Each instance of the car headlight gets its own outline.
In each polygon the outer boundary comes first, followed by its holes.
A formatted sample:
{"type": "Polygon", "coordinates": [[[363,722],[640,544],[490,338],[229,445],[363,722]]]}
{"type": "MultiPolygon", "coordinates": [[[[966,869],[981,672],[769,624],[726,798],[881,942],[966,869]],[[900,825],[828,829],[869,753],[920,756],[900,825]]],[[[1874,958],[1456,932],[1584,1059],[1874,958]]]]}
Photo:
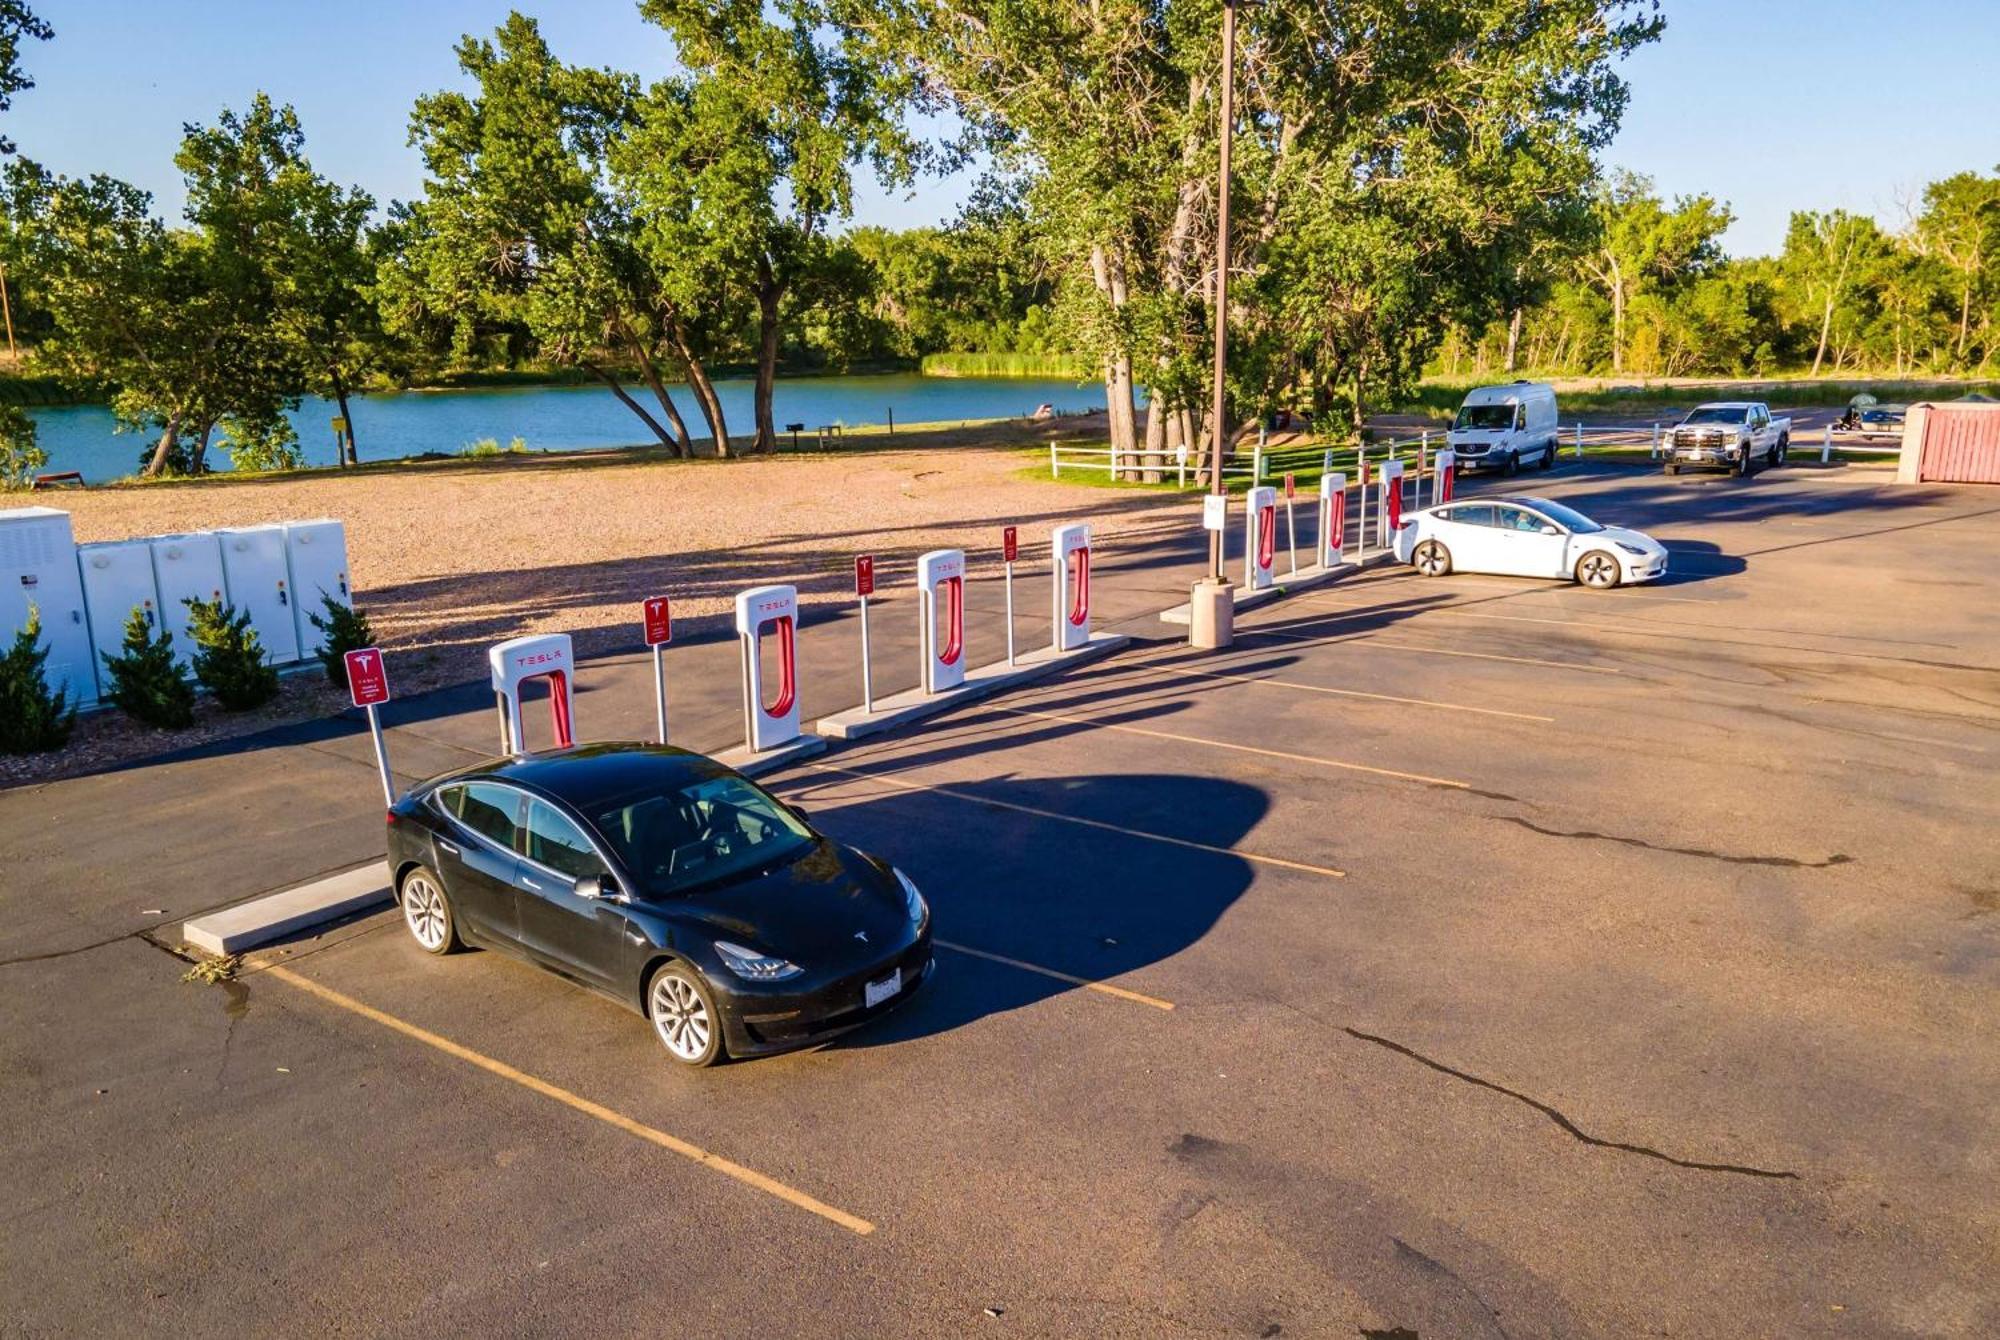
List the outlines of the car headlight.
{"type": "Polygon", "coordinates": [[[1648,551],[1638,546],[1619,541],[1615,542],[1620,549],[1635,556],[1644,557],[1648,555],[1648,551]]]}
{"type": "Polygon", "coordinates": [[[758,981],[782,981],[801,974],[803,969],[790,961],[763,954],[730,942],[718,941],[714,943],[723,965],[736,975],[747,980],[758,981]]]}
{"type": "Polygon", "coordinates": [[[928,907],[925,900],[911,879],[899,869],[894,869],[894,873],[904,892],[907,911],[912,924],[920,928],[928,921],[928,907]]]}

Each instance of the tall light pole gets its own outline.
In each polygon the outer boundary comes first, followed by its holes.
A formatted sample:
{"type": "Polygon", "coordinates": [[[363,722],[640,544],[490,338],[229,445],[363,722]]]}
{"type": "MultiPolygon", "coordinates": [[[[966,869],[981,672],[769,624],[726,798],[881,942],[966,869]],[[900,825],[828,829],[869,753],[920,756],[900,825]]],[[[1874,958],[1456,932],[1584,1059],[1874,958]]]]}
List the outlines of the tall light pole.
{"type": "MultiPolygon", "coordinates": [[[[1226,390],[1225,381],[1230,245],[1231,163],[1233,128],[1233,82],[1236,0],[1223,0],[1222,61],[1219,140],[1218,203],[1215,257],[1214,343],[1211,414],[1211,492],[1225,494],[1223,467],[1226,430],[1226,390]]],[[[1210,532],[1210,581],[1223,581],[1223,532],[1210,532]]]]}
{"type": "MultiPolygon", "coordinates": [[[[1236,0],[1223,0],[1223,14],[1217,223],[1215,253],[1214,321],[1215,335],[1211,415],[1210,499],[1215,521],[1226,521],[1226,490],[1222,471],[1227,433],[1225,376],[1228,308],[1230,205],[1230,171],[1233,118],[1236,0]]],[[[1190,597],[1189,645],[1199,649],[1221,649],[1233,644],[1234,591],[1223,572],[1224,532],[1220,529],[1209,530],[1209,571],[1204,579],[1195,583],[1190,597]]]]}

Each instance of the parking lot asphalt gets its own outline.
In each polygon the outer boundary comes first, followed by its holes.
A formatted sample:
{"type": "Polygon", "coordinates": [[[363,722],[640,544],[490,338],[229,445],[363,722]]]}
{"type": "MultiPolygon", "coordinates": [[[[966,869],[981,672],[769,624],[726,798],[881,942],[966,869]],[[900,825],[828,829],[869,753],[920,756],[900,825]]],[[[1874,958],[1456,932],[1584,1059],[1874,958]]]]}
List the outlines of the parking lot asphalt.
{"type": "MultiPolygon", "coordinates": [[[[381,813],[365,736],[348,723],[2,797],[0,1145],[14,1192],[0,1277],[0,1330],[39,1333],[626,1333],[894,1335],[1984,1335],[2000,1330],[2000,1170],[1990,1129],[2000,1070],[1993,1029],[2000,966],[2000,494],[1891,485],[1882,471],[1804,469],[1682,479],[1598,462],[1466,490],[1542,492],[1658,536],[1674,554],[1669,581],[1614,591],[1378,568],[1244,615],[1229,653],[1196,657],[1152,619],[1199,568],[1199,533],[1166,534],[1102,556],[1099,612],[1147,640],[1118,658],[773,777],[831,835],[895,859],[932,899],[941,970],[905,1010],[823,1049],[694,1074],[671,1069],[637,1015],[491,952],[427,959],[386,913],[254,957],[235,983],[196,987],[160,943],[188,912],[378,855],[381,813]]],[[[393,756],[412,779],[490,748],[492,704],[476,685],[396,705],[393,756]]],[[[735,646],[713,641],[672,651],[676,738],[708,750],[735,742],[735,646]]],[[[651,722],[650,668],[642,655],[586,665],[576,712],[584,738],[643,736],[651,722]]],[[[803,634],[809,717],[859,697],[848,618],[803,634]]],[[[910,601],[878,608],[879,693],[915,681],[910,601]]],[[[972,658],[997,656],[994,584],[973,583],[972,658]]],[[[1048,596],[1040,573],[1017,592],[1024,646],[1048,596]]]]}

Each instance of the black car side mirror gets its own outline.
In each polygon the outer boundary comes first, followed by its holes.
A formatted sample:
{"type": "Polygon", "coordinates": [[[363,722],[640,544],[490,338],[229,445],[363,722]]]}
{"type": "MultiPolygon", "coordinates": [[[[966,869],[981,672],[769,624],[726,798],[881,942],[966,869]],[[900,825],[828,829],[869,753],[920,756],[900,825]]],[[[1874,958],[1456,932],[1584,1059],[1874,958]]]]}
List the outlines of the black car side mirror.
{"type": "Polygon", "coordinates": [[[622,899],[622,893],[614,876],[606,875],[586,875],[575,880],[572,886],[572,893],[581,898],[594,900],[601,899],[622,899]]]}

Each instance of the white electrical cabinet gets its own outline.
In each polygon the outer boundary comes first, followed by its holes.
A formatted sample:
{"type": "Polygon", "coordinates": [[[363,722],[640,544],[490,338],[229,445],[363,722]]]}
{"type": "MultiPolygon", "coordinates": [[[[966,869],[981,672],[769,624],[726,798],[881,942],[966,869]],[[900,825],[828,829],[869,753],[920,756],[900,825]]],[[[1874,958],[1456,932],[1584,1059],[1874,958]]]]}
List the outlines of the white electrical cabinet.
{"type": "Polygon", "coordinates": [[[239,612],[247,612],[270,664],[287,664],[300,659],[293,595],[289,588],[285,527],[277,523],[257,526],[217,530],[228,600],[239,612]]]}
{"type": "Polygon", "coordinates": [[[312,616],[326,617],[322,594],[345,606],[352,603],[348,579],[344,526],[339,520],[319,519],[285,524],[285,529],[295,612],[295,625],[301,658],[314,656],[325,645],[325,635],[309,621],[312,616]]]}
{"type": "Polygon", "coordinates": [[[220,544],[213,532],[154,537],[149,543],[159,595],[162,623],[173,634],[176,659],[184,666],[190,664],[195,650],[190,631],[191,615],[185,603],[186,599],[221,600],[226,596],[220,544]]]}
{"type": "Polygon", "coordinates": [[[149,545],[143,539],[81,544],[75,550],[81,577],[90,634],[99,654],[95,668],[100,696],[109,690],[110,680],[101,656],[118,654],[122,650],[125,626],[134,609],[144,609],[149,634],[156,635],[160,626],[159,600],[149,545]]]}
{"type": "Polygon", "coordinates": [[[66,512],[44,506],[0,510],[0,635],[10,640],[26,624],[31,604],[40,614],[43,641],[49,652],[43,671],[51,688],[67,689],[75,702],[92,703],[97,697],[92,651],[70,517],[66,512]]]}

